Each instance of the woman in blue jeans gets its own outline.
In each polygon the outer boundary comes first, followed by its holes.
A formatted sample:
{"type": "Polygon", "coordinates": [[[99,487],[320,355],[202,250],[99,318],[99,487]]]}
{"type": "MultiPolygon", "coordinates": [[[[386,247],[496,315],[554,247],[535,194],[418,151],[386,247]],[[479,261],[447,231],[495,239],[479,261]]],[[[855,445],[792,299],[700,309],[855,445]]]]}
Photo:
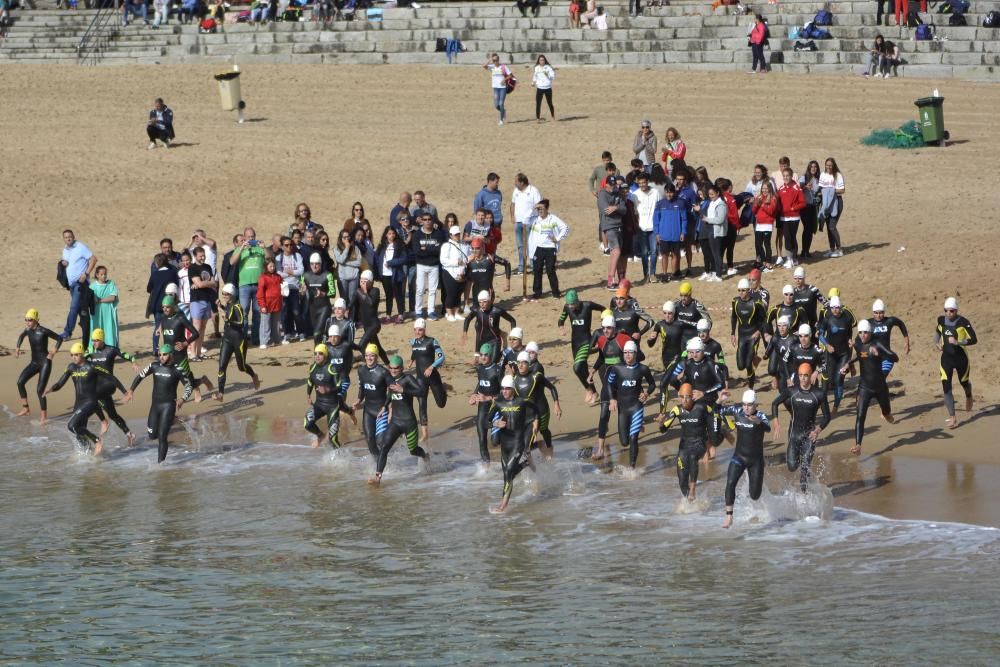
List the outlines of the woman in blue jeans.
{"type": "Polygon", "coordinates": [[[753,74],[758,73],[767,73],[766,61],[764,55],[764,47],[767,37],[767,28],[763,18],[760,14],[755,14],[755,23],[751,30],[748,41],[751,48],[753,58],[752,67],[748,73],[753,74]]]}
{"type": "Polygon", "coordinates": [[[510,75],[510,71],[506,66],[501,64],[497,53],[490,54],[488,62],[484,64],[484,68],[490,70],[494,106],[499,113],[499,121],[498,125],[503,125],[506,117],[505,106],[505,100],[507,92],[506,78],[510,75]]]}

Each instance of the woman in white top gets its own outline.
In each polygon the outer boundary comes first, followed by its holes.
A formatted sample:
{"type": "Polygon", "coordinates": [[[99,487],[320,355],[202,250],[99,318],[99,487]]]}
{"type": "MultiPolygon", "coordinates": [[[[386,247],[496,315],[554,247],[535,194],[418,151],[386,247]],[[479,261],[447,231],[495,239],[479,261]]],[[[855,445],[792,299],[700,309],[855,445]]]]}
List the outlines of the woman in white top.
{"type": "Polygon", "coordinates": [[[468,260],[467,253],[461,242],[461,228],[456,225],[449,228],[449,240],[441,246],[440,255],[440,263],[443,270],[442,274],[444,291],[444,303],[446,318],[450,323],[462,319],[458,313],[465,287],[466,267],[468,260]]]}
{"type": "Polygon", "coordinates": [[[503,125],[506,117],[505,106],[505,100],[507,92],[507,78],[510,74],[510,70],[504,65],[500,64],[500,59],[497,53],[490,54],[488,62],[484,64],[484,68],[490,71],[494,106],[499,113],[499,121],[498,125],[503,125]]]}
{"type": "Polygon", "coordinates": [[[555,77],[554,69],[550,66],[545,56],[540,54],[537,58],[533,74],[532,84],[536,89],[535,101],[536,111],[536,121],[543,122],[540,116],[542,99],[545,98],[549,109],[552,120],[555,120],[554,109],[552,98],[552,83],[555,77]]]}
{"type": "Polygon", "coordinates": [[[704,220],[711,229],[711,234],[702,248],[706,258],[710,258],[711,269],[705,280],[712,282],[721,282],[723,274],[722,263],[722,246],[728,231],[728,209],[719,189],[715,184],[709,184],[707,190],[708,202],[704,220]]]}
{"type": "Polygon", "coordinates": [[[837,226],[843,210],[843,203],[842,196],[845,191],[844,177],[833,157],[828,157],[825,162],[824,172],[819,177],[819,185],[821,201],[818,215],[820,219],[826,221],[827,231],[830,249],[825,255],[829,257],[842,257],[843,253],[841,245],[841,240],[837,226]]]}

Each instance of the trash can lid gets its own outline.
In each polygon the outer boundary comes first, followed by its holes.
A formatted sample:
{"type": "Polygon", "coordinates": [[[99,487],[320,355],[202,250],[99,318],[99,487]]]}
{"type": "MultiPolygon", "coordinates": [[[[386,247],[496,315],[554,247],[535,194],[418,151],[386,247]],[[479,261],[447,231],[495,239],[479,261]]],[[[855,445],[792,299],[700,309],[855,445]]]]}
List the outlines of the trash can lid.
{"type": "Polygon", "coordinates": [[[915,101],[914,104],[919,107],[928,106],[943,106],[944,97],[931,97],[927,97],[921,98],[915,101]]]}
{"type": "Polygon", "coordinates": [[[214,78],[219,81],[225,80],[229,80],[237,78],[240,76],[240,72],[227,71],[214,75],[214,78]]]}

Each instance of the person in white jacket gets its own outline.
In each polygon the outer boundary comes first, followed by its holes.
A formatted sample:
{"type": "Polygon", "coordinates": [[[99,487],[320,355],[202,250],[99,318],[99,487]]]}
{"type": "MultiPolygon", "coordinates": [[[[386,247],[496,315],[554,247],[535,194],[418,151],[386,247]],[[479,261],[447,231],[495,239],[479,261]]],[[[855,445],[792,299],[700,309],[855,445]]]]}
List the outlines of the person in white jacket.
{"type": "Polygon", "coordinates": [[[706,224],[711,225],[711,234],[707,240],[707,247],[703,248],[703,252],[709,252],[711,259],[711,270],[704,280],[711,282],[721,282],[723,273],[722,268],[722,245],[727,233],[727,224],[728,210],[727,205],[716,185],[712,184],[707,187],[708,202],[704,220],[706,224]]]}
{"type": "Polygon", "coordinates": [[[461,241],[461,229],[457,226],[452,226],[449,230],[449,240],[441,246],[440,255],[444,293],[444,305],[447,322],[461,321],[465,319],[458,314],[465,286],[466,274],[466,268],[468,261],[468,250],[461,241]]]}
{"type": "Polygon", "coordinates": [[[656,263],[658,251],[657,239],[654,230],[653,218],[656,205],[663,197],[659,190],[651,187],[648,173],[642,172],[635,176],[635,182],[638,186],[629,196],[635,206],[639,228],[634,246],[640,253],[644,281],[648,279],[652,282],[658,282],[656,275],[656,263]]]}
{"type": "Polygon", "coordinates": [[[542,271],[547,274],[552,295],[556,298],[561,298],[556,270],[556,259],[560,244],[568,235],[569,229],[566,223],[555,215],[549,213],[549,199],[541,199],[535,209],[537,214],[524,223],[527,232],[528,254],[532,258],[533,274],[533,294],[527,301],[540,299],[542,295],[542,271]]]}
{"type": "Polygon", "coordinates": [[[554,108],[552,98],[552,84],[555,77],[555,71],[548,62],[546,56],[539,54],[536,59],[536,64],[533,71],[532,85],[536,88],[535,102],[536,112],[536,120],[542,123],[541,112],[541,104],[544,97],[548,106],[552,120],[555,120],[554,108]]]}

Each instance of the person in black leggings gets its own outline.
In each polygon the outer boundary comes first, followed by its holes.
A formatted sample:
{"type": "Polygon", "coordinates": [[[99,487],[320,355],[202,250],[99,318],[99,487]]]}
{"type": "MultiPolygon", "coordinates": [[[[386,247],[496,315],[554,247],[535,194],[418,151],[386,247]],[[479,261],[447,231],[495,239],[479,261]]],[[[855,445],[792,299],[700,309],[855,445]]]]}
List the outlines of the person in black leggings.
{"type": "Polygon", "coordinates": [[[158,437],[158,463],[163,463],[168,452],[168,435],[176,414],[186,400],[190,398],[194,390],[192,377],[172,364],[173,347],[165,342],[160,346],[158,359],[141,370],[132,383],[129,392],[130,397],[144,378],[153,375],[152,399],[147,421],[147,433],[150,438],[158,437]],[[184,391],[181,398],[176,398],[178,384],[184,384],[184,391]]]}
{"type": "Polygon", "coordinates": [[[758,500],[762,492],[765,463],[763,448],[764,434],[771,430],[766,414],[758,409],[756,395],[753,390],[748,390],[743,393],[741,406],[727,406],[720,409],[723,424],[729,423],[725,417],[732,417],[736,436],[735,450],[729,465],[725,493],[725,513],[724,528],[729,528],[732,524],[737,485],[745,471],[748,475],[750,500],[758,500]]]}
{"type": "Polygon", "coordinates": [[[32,308],[25,314],[25,328],[18,337],[15,352],[15,358],[21,355],[20,347],[24,338],[28,338],[30,348],[31,360],[18,377],[17,385],[22,407],[16,416],[26,416],[30,414],[26,388],[26,384],[33,376],[38,375],[36,390],[40,405],[40,425],[47,421],[47,402],[44,395],[51,371],[51,360],[62,344],[60,336],[38,323],[39,315],[37,310],[32,308]],[[48,349],[48,340],[52,340],[56,343],[51,353],[48,349]]]}
{"type": "Polygon", "coordinates": [[[376,345],[379,357],[383,363],[388,363],[388,356],[378,336],[381,329],[381,323],[378,315],[381,298],[381,293],[379,289],[373,286],[374,278],[371,270],[366,270],[361,273],[358,289],[355,294],[351,307],[351,319],[357,325],[363,327],[364,333],[360,341],[357,345],[358,349],[363,350],[370,344],[376,345]]]}
{"type": "Polygon", "coordinates": [[[135,444],[135,436],[122,416],[118,413],[114,401],[114,393],[119,383],[115,377],[114,370],[115,363],[119,358],[132,362],[134,370],[138,372],[139,368],[133,356],[126,353],[114,346],[110,346],[105,343],[105,332],[100,328],[96,328],[91,332],[92,351],[85,355],[87,360],[93,365],[98,372],[97,393],[97,406],[96,414],[102,423],[101,432],[102,437],[109,427],[108,419],[112,420],[126,436],[129,448],[135,444]]]}
{"type": "Polygon", "coordinates": [[[244,328],[245,316],[240,303],[233,299],[235,292],[235,286],[231,284],[225,284],[219,297],[224,321],[224,329],[219,359],[217,402],[223,402],[227,378],[227,372],[230,361],[235,357],[238,369],[250,376],[256,391],[260,388],[260,379],[253,369],[247,362],[246,356],[247,350],[247,336],[244,328]]]}
{"type": "Polygon", "coordinates": [[[772,413],[775,431],[779,429],[778,409],[782,404],[789,409],[791,416],[788,431],[788,443],[786,453],[786,464],[790,472],[800,470],[800,489],[806,491],[810,475],[812,462],[819,433],[830,423],[830,411],[825,392],[813,385],[814,366],[807,362],[802,362],[797,369],[797,377],[799,386],[790,388],[788,393],[779,393],[772,402],[772,413]],[[817,413],[821,413],[821,418],[817,424],[817,413]]]}
{"type": "Polygon", "coordinates": [[[477,378],[475,390],[469,399],[469,405],[477,405],[476,426],[480,453],[482,462],[487,465],[491,462],[488,445],[491,433],[490,414],[491,402],[495,400],[500,392],[501,378],[509,376],[504,376],[494,360],[493,343],[483,343],[479,350],[479,363],[476,367],[477,378]]]}
{"type": "Polygon", "coordinates": [[[971,412],[973,405],[972,384],[970,378],[970,361],[965,348],[979,342],[970,320],[958,314],[958,301],[953,297],[948,297],[944,305],[944,315],[938,317],[935,336],[935,344],[941,353],[940,364],[940,375],[942,383],[944,404],[948,413],[946,424],[949,428],[954,428],[957,424],[955,413],[955,402],[952,390],[952,378],[956,373],[966,396],[966,411],[971,412]]]}
{"type": "Polygon", "coordinates": [[[894,423],[895,419],[892,414],[888,386],[885,376],[882,372],[882,361],[886,359],[897,362],[899,356],[879,342],[872,340],[870,323],[863,319],[858,325],[858,334],[852,346],[853,357],[840,372],[845,375],[854,363],[858,363],[860,379],[856,402],[857,406],[855,430],[856,445],[849,450],[855,455],[860,454],[865,425],[865,420],[868,408],[872,400],[877,400],[880,406],[883,420],[890,424],[894,423]]]}
{"type": "Polygon", "coordinates": [[[446,391],[438,369],[445,362],[445,353],[436,339],[426,336],[426,322],[422,317],[414,321],[414,331],[415,337],[410,341],[411,349],[410,367],[416,367],[417,372],[415,376],[420,384],[422,389],[418,399],[419,421],[421,441],[426,443],[428,435],[428,419],[427,400],[429,392],[433,394],[436,405],[440,408],[444,408],[447,401],[446,391]]]}
{"type": "Polygon", "coordinates": [[[534,402],[516,394],[514,377],[505,375],[501,382],[500,396],[494,398],[489,407],[489,411],[493,432],[501,450],[501,462],[504,474],[503,492],[500,504],[491,510],[494,514],[506,511],[512,492],[513,481],[526,465],[531,467],[530,447],[539,428],[539,416],[534,402]]]}

